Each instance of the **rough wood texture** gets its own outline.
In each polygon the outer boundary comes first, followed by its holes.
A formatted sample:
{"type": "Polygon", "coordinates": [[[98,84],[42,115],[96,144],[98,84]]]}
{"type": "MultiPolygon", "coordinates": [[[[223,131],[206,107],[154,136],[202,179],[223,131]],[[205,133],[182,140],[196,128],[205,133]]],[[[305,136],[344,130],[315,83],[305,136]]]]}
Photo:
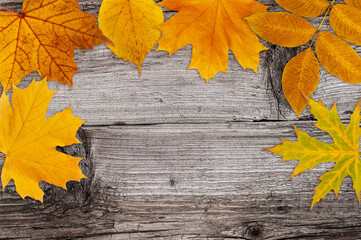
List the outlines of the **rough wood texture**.
{"type": "MultiPolygon", "coordinates": [[[[49,84],[52,88],[60,89],[52,101],[49,110],[49,116],[73,104],[73,114],[89,121],[77,132],[83,144],[58,149],[72,155],[84,157],[80,165],[88,178],[79,182],[68,182],[68,191],[41,182],[46,194],[43,205],[31,199],[21,200],[12,184],[0,192],[0,239],[80,239],[95,240],[138,239],[310,239],[356,239],[361,237],[361,210],[352,187],[352,181],[348,177],[344,182],[337,200],[331,193],[309,212],[314,187],[318,184],[317,178],[333,165],[327,164],[319,166],[310,172],[288,179],[297,161],[279,162],[280,157],[272,155],[262,149],[280,143],[280,137],[295,141],[295,136],[291,123],[296,125],[320,140],[330,142],[330,137],[313,126],[312,116],[305,111],[299,121],[284,99],[280,83],[282,70],[287,61],[303,48],[288,49],[265,43],[271,50],[261,53],[261,64],[258,75],[243,70],[230,52],[228,74],[221,73],[207,84],[200,78],[196,70],[186,70],[190,60],[192,47],[188,46],[168,58],[166,52],[151,52],[143,64],[143,74],[139,78],[136,66],[116,58],[104,44],[91,51],[76,51],[76,62],[80,69],[75,76],[73,89],[53,82],[49,84]]],[[[321,97],[328,106],[336,100],[342,119],[346,121],[360,97],[361,85],[351,85],[345,83],[321,69],[321,82],[313,97],[321,97]]],[[[100,0],[80,0],[79,4],[84,11],[95,14],[99,12],[100,0]]],[[[20,12],[22,0],[3,0],[0,5],[20,12]]],[[[271,5],[271,11],[283,11],[272,0],[260,0],[267,5],[271,5]]],[[[26,87],[35,73],[23,80],[21,86],[26,87]]],[[[166,20],[175,13],[165,11],[166,20]]],[[[316,25],[321,19],[314,19],[312,23],[316,25]]],[[[354,47],[361,54],[361,47],[354,47]]],[[[0,167],[4,164],[0,158],[0,167]]]]}
{"type": "MultiPolygon", "coordinates": [[[[359,207],[349,178],[345,181],[338,200],[331,194],[310,212],[309,209],[314,187],[318,182],[317,178],[331,165],[318,166],[314,171],[292,179],[288,178],[296,162],[277,162],[278,158],[261,149],[280,142],[279,137],[294,139],[293,129],[289,123],[264,123],[165,124],[148,126],[85,127],[81,133],[81,139],[92,139],[84,144],[90,148],[81,150],[77,149],[73,152],[81,152],[85,158],[83,167],[88,171],[89,178],[81,183],[69,183],[69,192],[52,186],[45,185],[46,197],[43,205],[29,199],[25,201],[18,199],[13,186],[7,187],[0,200],[0,211],[2,216],[0,220],[1,236],[5,238],[52,238],[79,237],[92,239],[205,239],[244,238],[248,239],[311,238],[323,237],[334,238],[342,236],[352,238],[361,234],[360,221],[361,208],[359,207]]],[[[314,128],[311,122],[296,122],[297,126],[323,141],[330,141],[329,137],[314,128]]]]}

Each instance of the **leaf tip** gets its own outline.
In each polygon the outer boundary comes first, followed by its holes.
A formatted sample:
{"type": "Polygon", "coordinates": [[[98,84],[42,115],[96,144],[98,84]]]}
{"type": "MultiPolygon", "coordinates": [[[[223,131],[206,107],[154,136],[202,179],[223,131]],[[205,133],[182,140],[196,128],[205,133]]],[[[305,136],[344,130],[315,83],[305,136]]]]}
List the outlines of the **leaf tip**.
{"type": "Polygon", "coordinates": [[[298,109],[294,109],[295,113],[297,117],[298,118],[299,118],[301,113],[303,112],[304,108],[302,109],[296,108],[298,109]]]}
{"type": "Polygon", "coordinates": [[[110,39],[103,35],[102,38],[102,39],[104,42],[105,43],[108,45],[115,46],[115,45],[110,39]]]}
{"type": "Polygon", "coordinates": [[[268,151],[273,153],[273,150],[272,150],[274,147],[270,148],[263,148],[263,150],[268,151]]]}
{"type": "Polygon", "coordinates": [[[258,75],[258,66],[254,66],[256,67],[250,68],[256,73],[254,74],[258,75]]]}
{"type": "Polygon", "coordinates": [[[313,197],[313,198],[310,209],[309,210],[311,211],[315,205],[315,204],[319,202],[319,200],[315,200],[315,197],[313,197]]]}
{"type": "Polygon", "coordinates": [[[313,211],[312,210],[314,206],[314,203],[312,203],[310,207],[309,211],[313,211]]]}
{"type": "Polygon", "coordinates": [[[302,91],[301,92],[304,98],[307,102],[308,104],[311,99],[309,96],[302,91]]]}
{"type": "Polygon", "coordinates": [[[361,98],[356,105],[355,108],[354,112],[356,110],[358,110],[359,112],[361,102],[361,98]]]}
{"type": "Polygon", "coordinates": [[[164,0],[163,0],[162,1],[157,3],[159,6],[166,7],[164,6],[165,2],[164,0]]]}
{"type": "Polygon", "coordinates": [[[142,68],[141,67],[142,63],[136,63],[137,67],[138,67],[139,77],[141,77],[142,72],[142,68]]]}
{"type": "Polygon", "coordinates": [[[355,191],[359,204],[361,204],[360,193],[360,191],[357,191],[355,188],[355,191]]]}

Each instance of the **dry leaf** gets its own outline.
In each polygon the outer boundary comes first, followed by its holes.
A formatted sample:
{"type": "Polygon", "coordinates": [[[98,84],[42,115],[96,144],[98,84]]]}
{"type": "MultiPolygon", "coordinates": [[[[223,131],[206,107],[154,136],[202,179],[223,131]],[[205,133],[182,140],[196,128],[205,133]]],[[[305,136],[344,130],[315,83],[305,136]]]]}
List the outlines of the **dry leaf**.
{"type": "Polygon", "coordinates": [[[111,40],[113,44],[107,43],[108,47],[119,57],[127,61],[134,62],[138,67],[140,73],[143,60],[155,45],[161,36],[160,27],[164,20],[162,9],[152,0],[104,0],[100,8],[99,17],[99,27],[107,38],[111,40]]]}
{"type": "Polygon", "coordinates": [[[256,72],[259,65],[259,52],[266,49],[259,41],[257,37],[248,26],[244,18],[258,12],[264,12],[267,7],[253,0],[239,1],[231,0],[227,1],[217,0],[188,1],[184,0],[165,0],[160,4],[170,10],[180,11],[177,14],[163,24],[161,28],[163,35],[159,42],[159,46],[158,50],[165,50],[172,54],[179,49],[189,44],[193,46],[192,60],[189,68],[199,70],[201,77],[207,80],[214,77],[217,72],[222,71],[227,72],[228,50],[232,50],[236,58],[243,68],[251,68],[256,72]]]}
{"type": "Polygon", "coordinates": [[[307,105],[307,100],[302,96],[305,95],[310,96],[316,89],[319,83],[319,64],[310,47],[308,49],[299,54],[295,57],[290,60],[286,65],[283,72],[282,81],[282,86],[284,94],[287,100],[298,116],[300,115],[303,110],[307,105]]]}
{"type": "Polygon", "coordinates": [[[321,31],[318,35],[316,46],[315,50],[316,50],[317,57],[322,65],[327,71],[341,79],[346,82],[355,84],[361,82],[361,58],[353,48],[341,39],[335,35],[329,32],[321,31]]]}
{"type": "Polygon", "coordinates": [[[345,3],[351,6],[355,7],[359,9],[361,9],[361,0],[345,0],[345,3]]]}
{"type": "MultiPolygon", "coordinates": [[[[317,36],[316,47],[316,51],[317,57],[325,69],[348,83],[361,83],[361,59],[354,49],[340,38],[329,32],[319,31],[326,18],[328,13],[331,12],[329,19],[332,27],[339,36],[346,40],[360,45],[361,33],[361,10],[350,6],[351,5],[358,5],[361,1],[346,1],[350,5],[343,4],[329,5],[328,1],[320,0],[305,0],[295,1],[275,0],[286,9],[298,14],[283,13],[275,12],[258,13],[247,18],[249,24],[253,31],[266,40],[274,44],[286,47],[296,47],[306,43],[311,39],[310,49],[317,36]],[[324,11],[328,9],[317,30],[308,22],[298,15],[307,16],[315,16],[324,11]]],[[[291,60],[289,69],[285,68],[282,81],[285,96],[298,116],[306,104],[302,94],[310,95],[317,87],[315,78],[310,79],[311,75],[303,76],[297,68],[305,69],[300,65],[301,58],[296,56],[297,60],[291,60]],[[301,84],[305,89],[301,91],[301,84]],[[303,80],[308,82],[302,84],[303,80]]],[[[314,67],[311,72],[315,74],[316,68],[314,67]]],[[[311,65],[307,65],[307,69],[310,68],[307,72],[311,69],[311,65]]],[[[312,57],[313,66],[316,60],[312,57]]],[[[303,54],[303,60],[307,59],[303,54]]]]}
{"type": "Polygon", "coordinates": [[[56,146],[64,146],[77,143],[80,143],[75,136],[78,129],[84,122],[71,114],[71,107],[70,107],[48,119],[45,118],[48,105],[56,91],[48,91],[46,78],[40,82],[33,81],[26,89],[20,89],[14,86],[12,98],[12,106],[10,105],[9,98],[3,93],[0,99],[0,111],[1,115],[0,122],[0,151],[5,154],[6,159],[2,171],[1,177],[3,190],[12,178],[13,179],[18,193],[23,198],[28,196],[37,200],[43,201],[43,192],[39,186],[39,181],[44,181],[66,189],[66,182],[72,180],[78,181],[85,177],[77,165],[81,159],[67,155],[56,150],[56,146]]]}
{"type": "Polygon", "coordinates": [[[307,21],[301,17],[294,14],[279,12],[265,12],[255,14],[247,18],[247,22],[253,31],[262,38],[269,42],[285,47],[295,47],[303,45],[308,42],[311,38],[316,32],[316,29],[307,21]]]}
{"type": "Polygon", "coordinates": [[[311,18],[316,17],[322,14],[330,5],[328,1],[326,0],[275,0],[279,5],[288,11],[289,11],[301,16],[311,18]]]}
{"type": "Polygon", "coordinates": [[[283,155],[282,161],[295,160],[299,160],[299,162],[291,176],[291,177],[301,173],[307,170],[312,170],[316,165],[328,162],[335,162],[334,167],[320,177],[321,183],[315,188],[315,192],[312,203],[311,208],[333,190],[337,198],[344,177],[350,176],[353,179],[353,187],[360,202],[361,180],[361,165],[359,149],[359,141],[361,134],[361,130],[359,126],[360,122],[360,101],[356,106],[351,118],[349,125],[345,126],[341,121],[337,113],[336,104],[329,111],[321,101],[317,102],[312,99],[307,99],[310,106],[310,112],[316,117],[318,121],[315,126],[324,131],[328,132],[331,136],[334,142],[329,144],[321,142],[295,127],[295,130],[298,138],[298,142],[292,142],[282,139],[282,145],[277,145],[274,147],[266,150],[278,155],[283,155]]]}
{"type": "Polygon", "coordinates": [[[79,8],[76,0],[24,0],[22,14],[10,12],[0,12],[0,80],[3,86],[5,92],[14,85],[18,84],[24,76],[34,71],[38,70],[42,77],[48,76],[48,80],[57,81],[66,84],[72,85],[72,77],[77,70],[74,60],[74,48],[82,49],[94,47],[93,46],[104,42],[104,38],[95,21],[95,16],[82,12],[79,8]]]}
{"type": "Polygon", "coordinates": [[[338,4],[333,6],[329,18],[330,24],[336,34],[343,39],[352,43],[359,45],[361,45],[361,10],[344,4],[338,4]]]}

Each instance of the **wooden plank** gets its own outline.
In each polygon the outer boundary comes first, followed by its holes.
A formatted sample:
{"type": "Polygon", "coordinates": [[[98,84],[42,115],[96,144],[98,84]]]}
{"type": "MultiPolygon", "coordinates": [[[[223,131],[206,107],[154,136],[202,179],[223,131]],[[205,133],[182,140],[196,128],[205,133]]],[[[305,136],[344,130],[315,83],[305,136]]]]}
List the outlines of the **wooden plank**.
{"type": "MultiPolygon", "coordinates": [[[[349,177],[345,180],[338,199],[331,193],[311,211],[309,210],[314,188],[318,182],[317,178],[333,164],[327,164],[316,167],[313,171],[291,179],[288,178],[297,161],[279,162],[279,156],[274,156],[262,149],[280,142],[280,137],[295,141],[294,131],[289,122],[270,122],[264,123],[165,124],[146,126],[86,127],[80,132],[80,138],[86,141],[83,147],[79,146],[66,149],[70,154],[87,157],[81,162],[88,179],[79,183],[68,183],[69,192],[47,185],[42,185],[46,193],[44,205],[29,199],[25,201],[18,198],[13,186],[7,187],[0,197],[0,239],[17,238],[40,239],[44,238],[123,239],[298,239],[354,239],[361,235],[360,217],[361,211],[349,177]]],[[[327,134],[316,129],[311,121],[305,122],[292,122],[321,141],[332,142],[327,134]]]]}
{"type": "MultiPolygon", "coordinates": [[[[121,123],[136,124],[140,123],[199,122],[271,120],[297,120],[296,116],[290,108],[282,93],[281,82],[282,69],[288,60],[303,49],[288,49],[265,43],[271,50],[260,53],[261,63],[258,76],[250,70],[244,71],[230,51],[228,74],[220,73],[207,84],[199,76],[197,70],[186,70],[191,58],[192,47],[188,46],[178,51],[171,57],[164,51],[156,52],[152,51],[144,61],[142,77],[138,77],[138,71],[135,65],[119,59],[104,45],[96,46],[93,51],[76,51],[76,62],[80,69],[74,77],[74,87],[70,90],[68,85],[64,86],[53,82],[49,84],[52,89],[60,89],[54,98],[49,110],[49,116],[54,114],[58,111],[72,105],[74,114],[88,120],[87,125],[117,124],[121,123]]],[[[360,98],[361,85],[353,85],[344,83],[321,68],[321,80],[320,85],[313,97],[322,98],[326,104],[331,104],[336,100],[339,104],[342,119],[348,119],[348,115],[360,98]]],[[[80,8],[87,12],[97,14],[101,1],[80,0],[80,8]]],[[[20,11],[21,1],[6,1],[0,5],[20,11]]],[[[276,7],[275,2],[263,0],[262,3],[272,6],[271,11],[280,11],[281,7],[276,7]]],[[[20,86],[25,88],[34,74],[23,80],[20,86]]],[[[306,111],[300,118],[310,119],[310,114],[306,111]]],[[[165,15],[167,20],[174,13],[166,11],[165,15]]],[[[361,53],[361,47],[355,47],[357,51],[361,53]]],[[[320,22],[318,17],[313,23],[320,22]]],[[[328,25],[324,29],[331,29],[328,25]]]]}
{"type": "MultiPolygon", "coordinates": [[[[361,234],[359,206],[349,178],[344,181],[338,200],[331,194],[311,211],[309,209],[314,188],[318,182],[317,178],[325,171],[331,168],[332,164],[319,165],[313,171],[294,178],[288,179],[296,162],[277,162],[279,158],[261,149],[280,142],[279,137],[295,140],[292,123],[319,139],[330,143],[329,137],[312,126],[312,121],[262,121],[267,120],[297,120],[282,95],[280,77],[285,63],[303,49],[288,49],[265,43],[271,50],[262,53],[258,77],[250,71],[243,71],[230,51],[228,74],[219,74],[207,85],[195,70],[185,70],[190,62],[191,46],[178,51],[170,58],[163,52],[153,52],[146,58],[143,68],[143,75],[138,78],[136,66],[118,59],[103,44],[92,51],[76,51],[76,61],[80,69],[74,78],[74,89],[52,82],[49,86],[60,90],[51,103],[48,116],[72,104],[74,108],[74,114],[89,121],[78,133],[84,144],[64,148],[66,153],[86,158],[80,164],[88,179],[67,184],[69,192],[44,183],[40,183],[46,194],[44,205],[29,199],[24,201],[17,195],[14,185],[7,186],[4,192],[0,191],[0,239],[183,239],[357,239],[361,234]],[[116,126],[124,123],[140,125],[116,126]]],[[[337,100],[341,117],[346,120],[360,96],[361,86],[346,84],[321,69],[321,83],[314,96],[323,99],[328,106],[337,100]]],[[[80,8],[89,13],[97,14],[102,0],[79,0],[80,8]]],[[[22,0],[2,0],[1,5],[20,12],[22,0]]],[[[270,11],[284,11],[271,0],[259,0],[263,4],[271,5],[270,11]]],[[[28,85],[33,75],[25,78],[20,87],[28,85]]],[[[300,119],[309,120],[311,115],[304,113],[300,119]]],[[[166,20],[174,13],[170,11],[165,11],[166,20]]],[[[361,54],[361,47],[354,47],[361,54]]],[[[0,158],[0,169],[4,160],[0,158]]],[[[312,22],[317,25],[319,18],[312,22]]],[[[330,30],[327,24],[323,29],[330,30]]]]}

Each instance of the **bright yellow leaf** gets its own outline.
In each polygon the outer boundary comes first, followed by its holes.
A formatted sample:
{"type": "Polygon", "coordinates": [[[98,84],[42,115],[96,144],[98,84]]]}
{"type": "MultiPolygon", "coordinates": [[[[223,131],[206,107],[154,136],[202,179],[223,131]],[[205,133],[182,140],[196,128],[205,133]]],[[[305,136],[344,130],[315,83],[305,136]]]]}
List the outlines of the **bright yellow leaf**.
{"type": "Polygon", "coordinates": [[[353,48],[341,39],[335,35],[329,32],[322,31],[318,34],[315,51],[316,50],[317,57],[322,65],[327,71],[341,79],[346,82],[355,84],[361,82],[361,58],[353,48]]]}
{"type": "Polygon", "coordinates": [[[281,12],[266,12],[255,14],[247,18],[247,21],[252,30],[258,35],[265,40],[274,44],[285,47],[295,47],[306,44],[311,38],[315,34],[316,30],[313,25],[301,17],[294,14],[287,13],[281,12]]]}
{"type": "Polygon", "coordinates": [[[361,9],[361,0],[345,0],[345,3],[351,6],[355,7],[359,9],[361,9]]]}
{"type": "Polygon", "coordinates": [[[333,7],[331,11],[329,20],[331,26],[336,34],[343,39],[352,43],[359,45],[361,45],[361,10],[344,4],[338,4],[333,7]]]}
{"type": "Polygon", "coordinates": [[[310,106],[310,112],[316,117],[318,121],[315,126],[324,131],[328,132],[331,136],[334,142],[329,144],[321,142],[295,127],[295,130],[298,138],[298,142],[292,142],[282,139],[282,145],[277,145],[274,147],[266,150],[278,155],[283,155],[282,161],[294,160],[298,160],[299,162],[291,176],[291,177],[301,173],[307,170],[312,170],[316,165],[328,162],[334,162],[335,164],[331,170],[325,173],[320,177],[321,183],[315,188],[315,192],[312,203],[311,208],[333,190],[337,196],[344,178],[350,176],[353,181],[353,187],[360,202],[361,180],[361,165],[359,149],[359,140],[361,135],[360,122],[360,101],[356,106],[351,118],[349,125],[345,126],[341,121],[337,113],[336,104],[329,111],[321,101],[317,102],[312,99],[307,99],[310,106]]]}
{"type": "Polygon", "coordinates": [[[152,0],[104,0],[100,8],[99,17],[99,27],[107,38],[111,40],[113,44],[107,43],[108,47],[119,57],[127,61],[133,62],[138,66],[140,73],[143,60],[155,45],[161,36],[160,26],[164,20],[162,9],[152,0]]]}
{"type": "Polygon", "coordinates": [[[80,143],[75,136],[78,129],[84,122],[71,114],[71,107],[68,108],[52,117],[46,119],[46,114],[49,103],[56,91],[48,91],[46,78],[40,82],[33,81],[26,89],[20,89],[14,86],[12,98],[12,106],[10,105],[9,98],[3,93],[0,99],[0,151],[5,154],[6,159],[2,171],[1,177],[3,190],[12,178],[13,179],[18,193],[23,198],[28,196],[37,200],[43,201],[43,192],[39,186],[39,181],[44,181],[66,189],[66,182],[72,180],[78,181],[85,177],[77,165],[81,159],[67,155],[56,150],[56,146],[64,146],[77,143],[80,143]]]}
{"type": "Polygon", "coordinates": [[[192,61],[189,68],[198,69],[202,78],[208,80],[214,77],[217,72],[221,71],[226,72],[228,64],[228,53],[231,48],[236,58],[243,68],[251,68],[256,72],[259,65],[259,52],[266,49],[259,41],[257,37],[248,26],[244,18],[258,12],[262,12],[266,11],[267,7],[253,0],[206,0],[198,1],[176,0],[165,0],[160,4],[168,9],[180,12],[163,24],[161,28],[163,35],[159,42],[159,46],[158,50],[165,50],[172,54],[179,49],[191,43],[193,47],[192,61]]]}
{"type": "Polygon", "coordinates": [[[104,38],[96,24],[94,15],[84,13],[79,9],[77,0],[24,0],[22,14],[10,12],[0,12],[0,81],[3,86],[5,92],[12,87],[12,84],[17,85],[25,75],[37,70],[42,77],[48,76],[48,80],[57,81],[61,83],[72,85],[72,77],[78,69],[74,61],[74,48],[82,49],[94,47],[93,46],[104,42],[104,38]]]}
{"type": "Polygon", "coordinates": [[[300,115],[303,110],[307,105],[307,101],[304,97],[304,94],[310,96],[316,89],[319,83],[319,64],[310,47],[308,49],[302,52],[295,57],[290,60],[286,65],[283,72],[282,81],[282,86],[284,94],[287,100],[298,116],[300,115]]]}
{"type": "Polygon", "coordinates": [[[326,0],[275,0],[279,5],[288,11],[289,11],[301,16],[311,18],[316,17],[322,14],[330,5],[328,1],[326,0]]]}

